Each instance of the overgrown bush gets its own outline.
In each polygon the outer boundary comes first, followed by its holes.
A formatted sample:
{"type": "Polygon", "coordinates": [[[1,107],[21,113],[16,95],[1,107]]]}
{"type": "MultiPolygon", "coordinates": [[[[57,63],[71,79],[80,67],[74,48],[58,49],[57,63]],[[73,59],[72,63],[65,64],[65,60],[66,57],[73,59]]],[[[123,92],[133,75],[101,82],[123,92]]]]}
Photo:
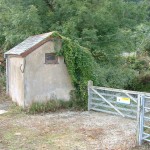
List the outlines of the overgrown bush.
{"type": "Polygon", "coordinates": [[[5,80],[6,82],[5,70],[3,66],[0,66],[0,102],[5,101],[9,99],[7,95],[6,94],[6,89],[5,86],[6,88],[6,84],[5,80]]]}
{"type": "Polygon", "coordinates": [[[5,75],[5,71],[3,66],[0,66],[0,90],[5,89],[5,85],[6,83],[5,84],[6,79],[5,75]]]}
{"type": "Polygon", "coordinates": [[[128,57],[126,60],[127,64],[127,68],[128,67],[139,72],[140,73],[142,73],[150,69],[149,62],[150,62],[150,58],[149,58],[148,54],[144,53],[145,54],[140,54],[136,57],[128,57]]]}
{"type": "Polygon", "coordinates": [[[137,91],[150,92],[150,72],[148,71],[146,72],[142,74],[141,74],[132,80],[130,85],[126,87],[128,88],[127,89],[133,90],[137,91]]]}
{"type": "Polygon", "coordinates": [[[91,80],[96,81],[97,77],[96,71],[98,67],[98,65],[94,59],[91,53],[87,48],[80,46],[78,42],[77,41],[73,41],[70,39],[62,36],[56,32],[54,32],[53,35],[53,37],[58,37],[58,36],[62,38],[62,49],[58,52],[58,55],[62,55],[64,56],[66,65],[69,73],[71,77],[72,81],[73,84],[76,89],[76,96],[79,101],[78,100],[79,105],[85,109],[86,109],[87,103],[87,84],[89,80],[91,80]]]}
{"type": "Polygon", "coordinates": [[[99,68],[98,73],[98,80],[96,84],[97,85],[105,87],[117,88],[121,88],[124,89],[125,87],[130,85],[130,84],[136,76],[136,72],[134,70],[121,66],[123,67],[119,66],[120,67],[112,66],[106,66],[102,68],[99,68]]]}

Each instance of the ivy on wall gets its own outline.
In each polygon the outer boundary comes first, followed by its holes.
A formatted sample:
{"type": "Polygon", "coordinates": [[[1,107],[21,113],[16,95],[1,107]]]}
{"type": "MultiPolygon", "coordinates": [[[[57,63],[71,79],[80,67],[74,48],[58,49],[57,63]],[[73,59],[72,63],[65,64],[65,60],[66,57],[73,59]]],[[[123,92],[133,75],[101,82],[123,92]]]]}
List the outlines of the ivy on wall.
{"type": "Polygon", "coordinates": [[[62,46],[61,50],[56,53],[61,56],[62,55],[64,56],[65,62],[68,69],[68,71],[71,77],[72,81],[73,84],[76,89],[76,95],[78,100],[79,98],[81,107],[82,107],[82,104],[84,107],[87,100],[87,84],[89,80],[96,80],[96,76],[94,75],[95,69],[96,71],[97,64],[94,59],[92,55],[88,49],[79,45],[77,41],[73,41],[70,39],[60,35],[58,32],[54,32],[52,36],[55,37],[61,37],[62,41],[62,46]]]}

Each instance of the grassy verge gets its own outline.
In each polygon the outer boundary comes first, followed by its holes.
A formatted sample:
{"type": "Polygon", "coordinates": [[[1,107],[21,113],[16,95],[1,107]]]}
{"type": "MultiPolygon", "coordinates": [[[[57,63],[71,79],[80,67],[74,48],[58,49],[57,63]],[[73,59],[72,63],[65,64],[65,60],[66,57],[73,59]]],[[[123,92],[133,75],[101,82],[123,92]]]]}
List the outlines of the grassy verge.
{"type": "Polygon", "coordinates": [[[64,100],[50,100],[44,103],[38,102],[34,102],[27,110],[28,113],[33,114],[40,113],[53,112],[64,109],[75,110],[82,110],[82,107],[80,107],[78,100],[62,101],[64,100]]]}

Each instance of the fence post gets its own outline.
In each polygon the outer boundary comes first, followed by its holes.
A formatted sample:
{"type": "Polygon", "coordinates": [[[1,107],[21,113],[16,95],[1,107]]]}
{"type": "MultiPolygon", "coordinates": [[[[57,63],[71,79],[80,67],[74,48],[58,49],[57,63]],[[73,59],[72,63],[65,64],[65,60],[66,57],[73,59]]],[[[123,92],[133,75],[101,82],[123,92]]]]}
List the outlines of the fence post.
{"type": "Polygon", "coordinates": [[[90,89],[93,85],[93,81],[89,80],[88,83],[88,112],[91,108],[91,96],[90,89]]]}
{"type": "Polygon", "coordinates": [[[141,96],[142,95],[138,94],[137,108],[137,144],[140,145],[141,145],[141,141],[140,128],[140,121],[141,107],[141,96]]]}
{"type": "Polygon", "coordinates": [[[137,123],[138,123],[137,132],[138,141],[138,145],[142,145],[143,136],[144,122],[144,106],[145,108],[144,104],[145,106],[145,100],[144,95],[139,95],[138,100],[138,108],[137,123]]]}
{"type": "Polygon", "coordinates": [[[139,144],[142,144],[143,139],[144,125],[144,121],[145,107],[144,109],[145,105],[145,96],[143,95],[141,95],[141,118],[140,116],[141,120],[141,130],[140,128],[141,131],[141,135],[140,133],[141,137],[141,143],[139,144]]]}

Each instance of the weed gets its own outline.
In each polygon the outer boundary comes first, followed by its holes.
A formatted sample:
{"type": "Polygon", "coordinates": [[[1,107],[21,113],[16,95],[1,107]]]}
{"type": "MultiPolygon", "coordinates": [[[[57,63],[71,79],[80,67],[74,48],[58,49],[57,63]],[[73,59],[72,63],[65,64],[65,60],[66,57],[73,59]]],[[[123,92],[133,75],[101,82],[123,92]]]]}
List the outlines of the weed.
{"type": "Polygon", "coordinates": [[[12,114],[14,114],[19,113],[19,114],[23,113],[24,109],[21,107],[16,104],[18,103],[12,103],[9,110],[11,113],[12,114]]]}
{"type": "Polygon", "coordinates": [[[32,103],[32,104],[27,110],[28,113],[33,114],[40,113],[53,112],[64,109],[79,110],[81,110],[81,108],[78,104],[78,101],[76,100],[65,101],[61,100],[50,100],[44,103],[40,102],[36,102],[32,103]]]}

